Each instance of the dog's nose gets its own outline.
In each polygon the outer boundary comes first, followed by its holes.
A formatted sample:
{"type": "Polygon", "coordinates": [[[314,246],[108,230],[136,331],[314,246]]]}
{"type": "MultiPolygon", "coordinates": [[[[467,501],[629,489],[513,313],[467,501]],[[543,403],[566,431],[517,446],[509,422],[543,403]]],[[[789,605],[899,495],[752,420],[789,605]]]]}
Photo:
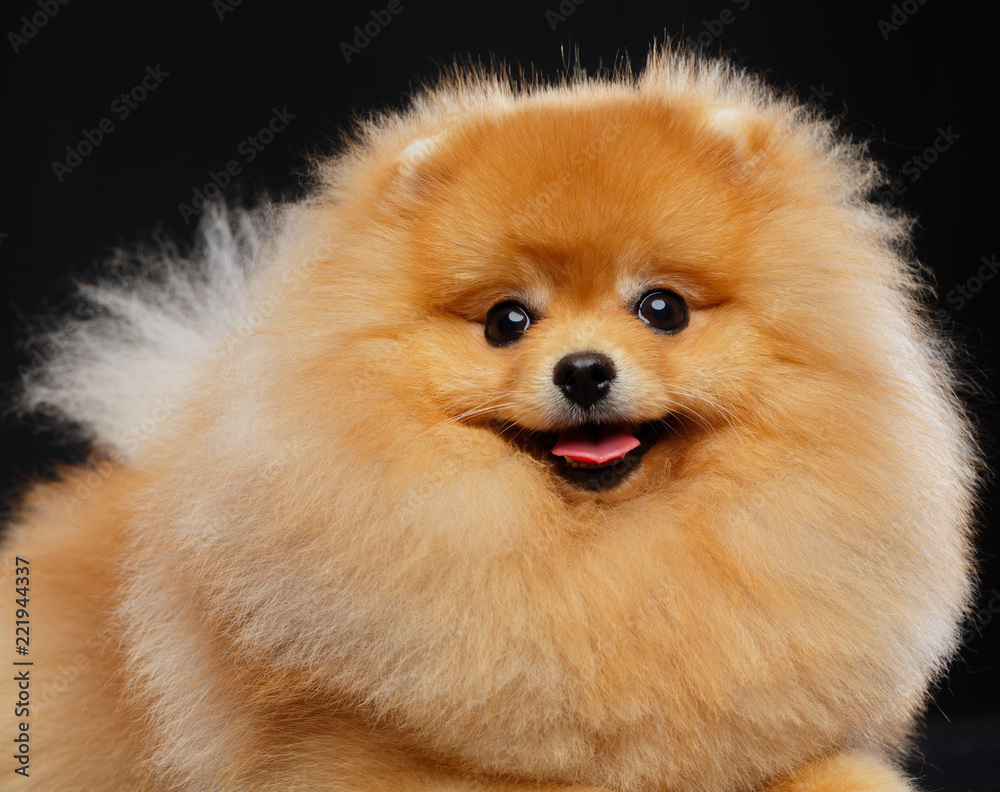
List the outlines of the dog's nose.
{"type": "Polygon", "coordinates": [[[556,365],[554,369],[553,381],[567,399],[585,409],[606,397],[610,390],[611,383],[615,376],[615,367],[611,359],[601,353],[593,352],[580,352],[565,356],[556,365]]]}

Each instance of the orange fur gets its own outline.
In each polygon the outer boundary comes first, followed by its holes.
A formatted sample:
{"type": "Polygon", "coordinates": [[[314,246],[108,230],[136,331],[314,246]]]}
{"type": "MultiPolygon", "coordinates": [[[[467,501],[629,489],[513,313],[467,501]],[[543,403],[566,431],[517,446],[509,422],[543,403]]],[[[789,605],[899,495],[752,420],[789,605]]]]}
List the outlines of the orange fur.
{"type": "MultiPolygon", "coordinates": [[[[462,74],[417,98],[409,112],[370,121],[342,156],[320,164],[313,197],[286,210],[250,297],[269,308],[255,330],[223,338],[162,428],[78,505],[66,506],[73,480],[39,489],[17,522],[4,552],[31,560],[40,678],[83,652],[87,668],[32,721],[37,748],[31,789],[41,790],[651,790],[898,791],[909,788],[895,768],[932,681],[954,649],[969,590],[968,525],[974,481],[973,453],[942,348],[918,316],[920,278],[905,256],[908,225],[865,201],[878,173],[824,122],[725,65],[659,52],[641,75],[516,89],[489,75],[462,74]],[[670,417],[670,425],[631,475],[595,492],[561,476],[545,453],[522,445],[526,433],[557,430],[569,420],[551,374],[560,357],[595,350],[615,361],[616,418],[632,424],[670,417]],[[674,335],[656,334],[630,308],[650,288],[671,288],[688,300],[690,325],[674,335]],[[525,303],[538,319],[518,343],[494,348],[483,337],[487,311],[510,297],[525,303]],[[110,634],[100,653],[87,652],[88,637],[110,634]]],[[[0,789],[20,788],[7,772],[0,789]]]]}

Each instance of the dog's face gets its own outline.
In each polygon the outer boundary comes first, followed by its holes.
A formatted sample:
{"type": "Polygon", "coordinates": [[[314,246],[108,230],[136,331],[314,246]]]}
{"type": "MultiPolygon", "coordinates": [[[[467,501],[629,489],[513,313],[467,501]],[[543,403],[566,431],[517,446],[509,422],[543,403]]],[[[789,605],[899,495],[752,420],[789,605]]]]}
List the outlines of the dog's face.
{"type": "Polygon", "coordinates": [[[569,492],[577,489],[616,498],[635,490],[662,487],[691,439],[749,418],[743,395],[769,356],[768,344],[755,325],[752,301],[744,292],[759,252],[753,249],[754,200],[765,190],[744,172],[749,154],[730,135],[712,130],[704,117],[639,106],[628,117],[613,111],[573,112],[548,107],[429,142],[404,172],[400,192],[413,223],[405,229],[414,260],[408,269],[416,275],[410,312],[425,317],[406,342],[418,376],[428,376],[425,390],[453,420],[489,428],[510,443],[512,453],[531,456],[569,492]]]}

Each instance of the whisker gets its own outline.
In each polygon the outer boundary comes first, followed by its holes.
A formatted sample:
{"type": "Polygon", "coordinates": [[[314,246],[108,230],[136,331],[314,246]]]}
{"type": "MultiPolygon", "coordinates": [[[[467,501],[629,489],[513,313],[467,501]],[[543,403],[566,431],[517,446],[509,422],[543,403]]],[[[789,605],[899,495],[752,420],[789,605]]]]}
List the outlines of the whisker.
{"type": "Polygon", "coordinates": [[[476,416],[496,410],[511,407],[515,403],[511,401],[501,401],[515,395],[511,392],[506,391],[494,395],[482,403],[463,412],[444,419],[428,427],[424,432],[425,434],[443,426],[459,423],[476,416]]]}
{"type": "MultiPolygon", "coordinates": [[[[726,422],[733,429],[741,428],[745,429],[749,427],[734,413],[720,403],[700,393],[675,385],[672,387],[677,391],[685,395],[700,401],[706,404],[720,413],[726,422]]],[[[708,423],[704,421],[704,416],[692,416],[702,420],[704,425],[708,428],[708,423]]]]}

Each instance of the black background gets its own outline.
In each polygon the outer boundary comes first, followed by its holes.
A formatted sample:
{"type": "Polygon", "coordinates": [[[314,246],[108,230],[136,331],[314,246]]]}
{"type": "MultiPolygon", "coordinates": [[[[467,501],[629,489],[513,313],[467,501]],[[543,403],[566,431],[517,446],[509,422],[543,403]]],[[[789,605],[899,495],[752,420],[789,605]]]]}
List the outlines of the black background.
{"type": "MultiPolygon", "coordinates": [[[[260,195],[293,196],[301,191],[300,175],[308,156],[333,151],[350,118],[373,108],[401,107],[409,90],[458,56],[534,65],[544,75],[557,75],[575,48],[591,73],[627,56],[640,66],[651,42],[666,35],[699,40],[710,53],[725,53],[842,119],[846,130],[870,146],[897,182],[897,192],[883,197],[918,216],[917,254],[937,277],[940,317],[963,345],[966,370],[980,387],[968,400],[980,421],[987,452],[995,457],[996,415],[991,392],[997,361],[997,309],[1000,275],[981,265],[998,254],[996,35],[1000,8],[995,2],[806,3],[729,0],[616,4],[608,0],[468,3],[399,0],[399,14],[384,14],[388,1],[317,3],[220,2],[129,4],[18,0],[7,4],[0,26],[0,72],[2,76],[2,211],[0,217],[0,378],[9,386],[32,351],[14,346],[25,316],[56,309],[67,300],[66,274],[84,272],[116,245],[148,241],[159,231],[186,240],[194,231],[179,211],[234,159],[241,171],[223,193],[245,203],[260,195]],[[107,117],[115,127],[60,180],[52,167],[107,117]],[[276,108],[295,117],[249,162],[245,142],[269,122],[276,108]],[[119,101],[156,68],[166,77],[122,119],[119,101]],[[376,25],[372,13],[388,21],[363,47],[344,55],[360,27],[376,25]]],[[[996,489],[989,481],[981,514],[981,596],[967,645],[931,709],[925,760],[914,765],[928,789],[998,790],[996,763],[986,753],[1000,744],[996,715],[1000,710],[1000,569],[995,532],[996,489]]],[[[0,425],[0,486],[9,502],[20,482],[45,470],[52,460],[80,456],[54,436],[5,420],[0,425]]]]}

